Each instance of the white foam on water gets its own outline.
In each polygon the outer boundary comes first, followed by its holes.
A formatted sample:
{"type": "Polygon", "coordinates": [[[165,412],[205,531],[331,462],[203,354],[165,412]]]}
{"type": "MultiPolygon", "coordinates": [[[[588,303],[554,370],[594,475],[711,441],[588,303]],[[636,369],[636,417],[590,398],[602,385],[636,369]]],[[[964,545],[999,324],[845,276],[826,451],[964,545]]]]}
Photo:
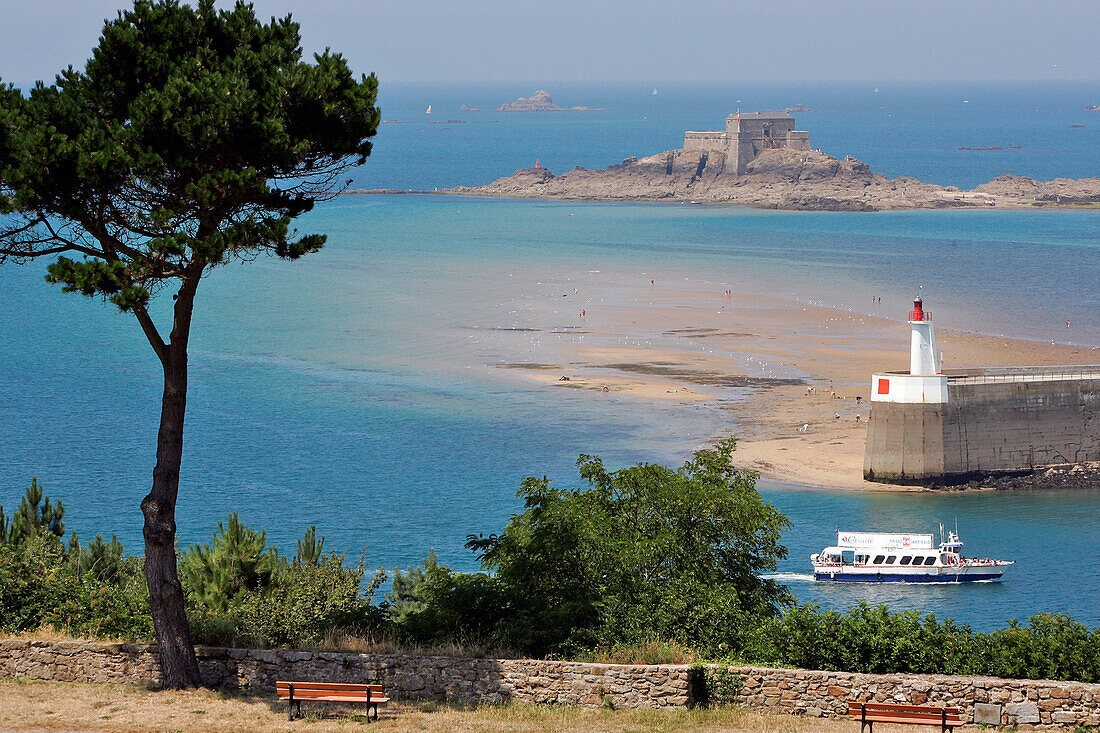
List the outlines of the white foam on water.
{"type": "Polygon", "coordinates": [[[781,572],[761,575],[764,579],[774,580],[785,583],[790,582],[801,582],[814,581],[814,574],[802,573],[798,573],[781,572]]]}

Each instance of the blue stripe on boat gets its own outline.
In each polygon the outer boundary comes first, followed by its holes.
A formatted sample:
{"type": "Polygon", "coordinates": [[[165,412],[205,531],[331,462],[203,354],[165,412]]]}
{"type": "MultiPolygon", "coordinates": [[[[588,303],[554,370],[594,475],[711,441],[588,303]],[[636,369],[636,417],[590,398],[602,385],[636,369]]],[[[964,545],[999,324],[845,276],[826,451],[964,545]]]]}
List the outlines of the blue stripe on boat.
{"type": "Polygon", "coordinates": [[[913,575],[893,574],[861,575],[843,574],[815,573],[815,580],[831,580],[847,582],[884,582],[941,583],[970,582],[1000,579],[1004,572],[998,573],[955,575],[913,575]]]}

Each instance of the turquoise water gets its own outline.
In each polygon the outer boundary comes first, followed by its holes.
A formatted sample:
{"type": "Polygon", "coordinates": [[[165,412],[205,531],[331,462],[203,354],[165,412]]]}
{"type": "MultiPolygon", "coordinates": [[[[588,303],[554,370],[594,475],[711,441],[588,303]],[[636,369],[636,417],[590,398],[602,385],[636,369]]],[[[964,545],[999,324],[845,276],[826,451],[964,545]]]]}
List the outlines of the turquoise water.
{"type": "Polygon", "coordinates": [[[423,190],[490,181],[536,162],[559,174],[578,165],[600,169],[630,156],[643,156],[681,147],[685,130],[719,130],[730,112],[779,109],[802,103],[815,111],[794,113],[800,129],[809,130],[812,145],[840,158],[850,154],[891,178],[904,175],[939,184],[971,188],[1007,172],[1047,180],[1061,176],[1075,178],[1096,176],[1100,141],[1100,112],[1084,112],[1086,104],[1100,104],[1100,82],[1046,84],[748,84],[660,86],[655,96],[650,85],[624,86],[592,85],[389,85],[382,79],[379,102],[385,119],[407,119],[411,124],[383,124],[370,163],[355,175],[357,186],[423,190]],[[605,112],[569,113],[502,113],[494,110],[504,102],[528,95],[537,88],[548,89],[559,106],[603,107],[605,112]],[[963,147],[1003,147],[998,151],[963,151],[963,147]],[[461,112],[462,104],[479,108],[479,112],[461,112]],[[463,120],[462,124],[440,124],[452,119],[463,120]],[[429,103],[434,114],[424,114],[429,103]]]}
{"type": "MultiPolygon", "coordinates": [[[[882,314],[904,312],[916,284],[922,284],[942,326],[1099,346],[1100,212],[918,212],[863,214],[773,212],[673,205],[589,204],[388,196],[340,198],[303,219],[301,229],[329,233],[326,250],[293,264],[269,260],[218,269],[202,286],[196,318],[179,527],[181,544],[204,540],[231,510],[286,545],[315,523],[333,548],[363,555],[368,566],[408,566],[433,547],[456,568],[475,567],[461,543],[469,533],[498,531],[519,506],[513,496],[523,475],[547,475],[561,484],[574,484],[576,455],[596,452],[613,466],[645,461],[679,462],[714,435],[736,433],[736,410],[648,405],[613,395],[604,400],[523,380],[498,364],[543,361],[558,341],[579,339],[572,289],[601,294],[588,319],[600,319],[600,308],[630,301],[657,276],[663,291],[713,289],[774,294],[866,312],[869,294],[883,294],[882,314]]],[[[1088,559],[1100,549],[1100,489],[1070,494],[883,495],[807,489],[762,482],[764,493],[793,520],[781,575],[800,599],[842,608],[859,599],[936,612],[985,629],[1042,610],[1064,611],[1100,625],[1092,594],[1100,577],[1088,559]],[[969,552],[1018,560],[1004,583],[972,586],[862,588],[807,581],[808,557],[829,541],[836,529],[930,530],[957,520],[969,552]]],[[[134,322],[93,301],[60,294],[42,281],[43,265],[0,267],[0,503],[11,509],[32,474],[68,506],[67,524],[84,536],[115,533],[134,551],[140,550],[140,503],[151,474],[161,375],[134,322]]],[[[609,120],[567,115],[552,123],[590,158],[611,154],[605,143],[618,129],[632,146],[643,131],[609,112],[609,120]]],[[[430,187],[428,170],[398,166],[385,148],[408,151],[415,141],[392,139],[386,127],[364,175],[376,185],[430,187]]],[[[484,165],[486,157],[462,143],[469,127],[436,125],[421,151],[425,157],[449,155],[447,169],[484,165]]],[[[528,119],[493,127],[506,168],[528,119]]],[[[1096,169],[1096,147],[1078,151],[1078,164],[1096,169]]],[[[1077,102],[1055,89],[1043,91],[1068,110],[1077,102]]],[[[744,396],[730,389],[720,396],[728,406],[744,396]]],[[[569,104],[604,104],[579,94],[569,104]]]]}

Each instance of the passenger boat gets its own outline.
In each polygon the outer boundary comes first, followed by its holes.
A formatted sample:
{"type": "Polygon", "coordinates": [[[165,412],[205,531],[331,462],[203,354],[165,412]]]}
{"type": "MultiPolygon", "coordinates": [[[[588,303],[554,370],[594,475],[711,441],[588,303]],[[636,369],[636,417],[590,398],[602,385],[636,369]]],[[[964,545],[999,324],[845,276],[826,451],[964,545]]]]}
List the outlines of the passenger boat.
{"type": "Polygon", "coordinates": [[[990,581],[1000,580],[1011,561],[963,557],[962,544],[956,532],[949,532],[946,540],[935,547],[932,534],[888,534],[837,531],[837,545],[824,548],[822,552],[811,556],[815,580],[875,582],[931,582],[936,583],[990,581]]]}

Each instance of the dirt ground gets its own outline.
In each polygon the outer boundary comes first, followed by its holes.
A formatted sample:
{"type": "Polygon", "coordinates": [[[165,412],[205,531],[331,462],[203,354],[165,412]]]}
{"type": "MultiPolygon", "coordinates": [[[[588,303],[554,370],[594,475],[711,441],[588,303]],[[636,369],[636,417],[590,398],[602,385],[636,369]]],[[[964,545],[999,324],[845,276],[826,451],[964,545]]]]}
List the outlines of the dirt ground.
{"type": "MultiPolygon", "coordinates": [[[[368,730],[363,709],[330,705],[302,706],[306,717],[289,723],[286,719],[286,706],[270,697],[207,691],[153,691],[134,685],[55,682],[0,679],[0,733],[32,731],[98,732],[189,731],[216,733],[234,731],[293,731],[297,733],[368,730]]],[[[735,709],[658,711],[652,710],[590,710],[577,708],[523,705],[469,707],[429,702],[395,702],[383,707],[379,721],[368,728],[378,732],[426,731],[430,733],[460,731],[533,733],[537,731],[572,731],[580,733],[659,731],[774,733],[812,732],[829,733],[853,733],[856,724],[846,720],[825,720],[763,714],[735,709]]],[[[883,733],[910,733],[928,728],[889,725],[883,733]]]]}

